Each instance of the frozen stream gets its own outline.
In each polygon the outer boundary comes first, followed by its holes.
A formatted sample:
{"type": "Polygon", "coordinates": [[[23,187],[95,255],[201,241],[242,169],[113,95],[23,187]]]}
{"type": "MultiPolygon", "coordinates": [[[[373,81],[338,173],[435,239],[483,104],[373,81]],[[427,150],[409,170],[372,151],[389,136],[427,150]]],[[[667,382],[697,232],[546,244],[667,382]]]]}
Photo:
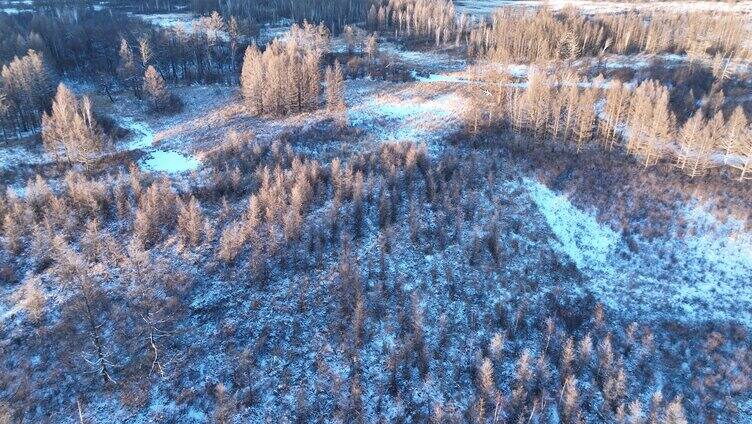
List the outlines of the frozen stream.
{"type": "Polygon", "coordinates": [[[146,153],[146,156],[137,162],[142,169],[157,172],[164,172],[174,174],[195,170],[200,166],[201,162],[193,156],[187,155],[175,150],[163,149],[154,147],[154,133],[150,126],[146,123],[136,121],[131,118],[122,118],[121,125],[132,133],[132,139],[124,146],[123,151],[131,151],[140,150],[146,153]]]}

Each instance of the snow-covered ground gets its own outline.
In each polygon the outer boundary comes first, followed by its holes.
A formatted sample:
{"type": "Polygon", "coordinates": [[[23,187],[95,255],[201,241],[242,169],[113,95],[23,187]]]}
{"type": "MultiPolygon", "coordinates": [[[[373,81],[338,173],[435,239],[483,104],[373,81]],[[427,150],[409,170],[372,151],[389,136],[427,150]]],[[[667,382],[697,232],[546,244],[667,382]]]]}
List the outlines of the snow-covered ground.
{"type": "Polygon", "coordinates": [[[657,1],[629,2],[582,0],[459,0],[455,1],[457,12],[475,15],[490,15],[495,9],[502,7],[539,8],[545,5],[554,10],[561,10],[568,7],[574,7],[587,14],[602,13],[621,13],[633,10],[646,11],[710,11],[744,13],[752,13],[752,1],[727,2],[719,1],[657,1]]]}
{"type": "Polygon", "coordinates": [[[288,34],[290,29],[293,24],[293,21],[289,19],[281,19],[275,22],[264,24],[260,29],[257,44],[264,45],[275,39],[279,39],[284,38],[286,34],[288,34]]]}
{"type": "Polygon", "coordinates": [[[738,322],[752,328],[752,286],[748,285],[752,272],[752,234],[744,232],[742,222],[731,218],[722,223],[701,203],[685,206],[685,217],[691,231],[681,234],[674,232],[670,240],[662,239],[652,241],[636,239],[637,251],[631,251],[620,234],[596,220],[593,214],[578,209],[562,194],[557,194],[538,181],[527,179],[524,183],[538,209],[543,215],[556,238],[550,241],[555,249],[570,259],[589,278],[588,289],[612,309],[636,317],[662,319],[701,323],[707,321],[738,322]]]}
{"type": "Polygon", "coordinates": [[[429,69],[435,72],[439,71],[444,72],[459,71],[467,68],[467,61],[463,58],[451,55],[443,51],[419,51],[407,50],[401,45],[390,42],[381,42],[379,45],[379,50],[381,54],[395,58],[407,66],[422,69],[429,69]]]}
{"type": "Polygon", "coordinates": [[[7,1],[0,1],[0,13],[4,12],[8,14],[16,14],[24,12],[33,12],[32,6],[34,1],[30,0],[9,0],[7,1]]]}
{"type": "Polygon", "coordinates": [[[34,149],[21,145],[16,145],[12,146],[6,146],[0,147],[0,169],[9,169],[19,165],[34,165],[44,163],[44,158],[38,149],[34,149]]]}
{"type": "Polygon", "coordinates": [[[425,98],[418,97],[412,98],[404,98],[399,96],[385,95],[374,98],[350,108],[348,112],[348,119],[351,126],[364,129],[373,135],[375,139],[382,141],[399,141],[422,142],[436,141],[458,127],[465,100],[459,95],[453,93],[425,98]]]}
{"type": "Polygon", "coordinates": [[[165,28],[173,28],[181,25],[185,31],[189,33],[193,31],[200,18],[191,13],[170,13],[168,14],[133,14],[132,16],[139,18],[154,25],[165,28]]]}

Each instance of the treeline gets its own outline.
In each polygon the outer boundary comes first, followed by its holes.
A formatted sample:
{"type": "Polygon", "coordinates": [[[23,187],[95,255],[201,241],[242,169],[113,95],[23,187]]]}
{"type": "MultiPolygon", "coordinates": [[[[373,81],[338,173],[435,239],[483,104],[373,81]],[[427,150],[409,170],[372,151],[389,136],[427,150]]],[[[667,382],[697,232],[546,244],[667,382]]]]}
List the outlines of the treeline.
{"type": "Polygon", "coordinates": [[[473,88],[472,104],[468,109],[466,120],[468,130],[476,135],[484,126],[501,126],[529,136],[536,141],[548,141],[554,144],[567,144],[579,151],[595,141],[609,151],[620,144],[646,167],[665,161],[671,162],[685,173],[694,177],[704,175],[709,169],[724,165],[737,169],[741,180],[752,178],[752,129],[742,108],[738,107],[726,117],[719,107],[708,102],[683,123],[678,121],[669,101],[669,89],[656,80],[646,80],[633,89],[617,80],[606,84],[601,76],[591,81],[580,80],[572,74],[558,77],[533,69],[525,86],[512,83],[506,74],[496,74],[487,77],[486,83],[473,88]]]}
{"type": "Polygon", "coordinates": [[[748,57],[750,52],[744,41],[750,38],[743,15],[708,12],[664,12],[584,15],[573,7],[560,12],[554,12],[545,8],[532,12],[523,8],[501,8],[493,14],[489,22],[482,21],[470,32],[468,49],[470,54],[501,61],[519,61],[534,62],[553,59],[573,59],[596,56],[606,53],[625,54],[648,53],[674,53],[692,56],[718,56],[723,58],[748,57]]]}
{"type": "Polygon", "coordinates": [[[338,32],[347,24],[363,21],[370,5],[375,0],[335,0],[321,1],[293,0],[273,0],[262,2],[222,0],[193,0],[192,5],[194,12],[201,14],[209,13],[216,10],[225,15],[230,15],[259,22],[273,22],[285,17],[301,24],[305,20],[312,22],[322,22],[333,31],[338,32]]]}
{"type": "Polygon", "coordinates": [[[114,75],[117,64],[117,49],[120,43],[121,35],[137,34],[148,30],[148,25],[140,20],[121,13],[96,12],[91,10],[74,13],[65,9],[55,14],[42,13],[10,15],[0,13],[0,51],[0,63],[6,64],[16,56],[22,56],[30,49],[42,53],[50,66],[62,75],[95,78],[99,75],[114,75]]]}
{"type": "Polygon", "coordinates": [[[462,35],[469,31],[472,21],[468,15],[463,14],[457,18],[455,6],[448,0],[390,0],[384,4],[373,4],[368,12],[366,23],[369,29],[382,31],[393,30],[396,36],[434,40],[436,45],[453,42],[459,45],[462,35]]]}

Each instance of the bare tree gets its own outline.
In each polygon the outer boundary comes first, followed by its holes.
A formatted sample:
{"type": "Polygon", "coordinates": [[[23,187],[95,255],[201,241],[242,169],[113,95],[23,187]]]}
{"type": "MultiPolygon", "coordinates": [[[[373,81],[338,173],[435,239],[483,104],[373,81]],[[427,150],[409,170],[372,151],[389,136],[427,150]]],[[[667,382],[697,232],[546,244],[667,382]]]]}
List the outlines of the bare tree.
{"type": "Polygon", "coordinates": [[[82,353],[85,361],[94,368],[105,384],[115,383],[111,373],[112,364],[108,347],[102,330],[103,324],[100,318],[99,307],[103,304],[104,294],[97,281],[104,271],[101,266],[93,267],[71,248],[63,238],[59,236],[52,241],[56,252],[56,273],[60,280],[66,284],[73,294],[71,301],[76,317],[81,320],[82,330],[87,334],[92,350],[82,347],[82,353]]]}

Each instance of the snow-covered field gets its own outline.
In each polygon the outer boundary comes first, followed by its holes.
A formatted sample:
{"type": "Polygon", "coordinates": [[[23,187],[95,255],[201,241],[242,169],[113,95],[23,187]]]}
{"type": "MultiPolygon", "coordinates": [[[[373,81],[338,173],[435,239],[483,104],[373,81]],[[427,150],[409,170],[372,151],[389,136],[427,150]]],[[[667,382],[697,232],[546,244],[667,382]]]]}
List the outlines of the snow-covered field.
{"type": "Polygon", "coordinates": [[[192,32],[200,19],[195,14],[189,13],[170,13],[168,14],[133,14],[133,16],[141,19],[159,27],[168,28],[172,28],[180,26],[187,32],[192,32]]]}
{"type": "MultiPolygon", "coordinates": [[[[364,129],[377,140],[383,141],[423,142],[428,143],[440,140],[454,130],[459,129],[459,120],[463,111],[465,100],[459,95],[453,93],[424,98],[420,97],[412,97],[404,98],[397,95],[382,95],[350,108],[348,112],[348,119],[351,126],[364,129]]],[[[405,90],[413,94],[421,89],[417,87],[413,90],[405,90]]]]}
{"type": "Polygon", "coordinates": [[[672,319],[683,322],[738,322],[752,329],[752,286],[748,283],[752,272],[752,234],[745,233],[743,223],[731,218],[722,223],[700,203],[683,206],[690,230],[683,234],[672,232],[670,240],[662,239],[652,241],[636,239],[637,251],[631,251],[620,234],[595,219],[594,214],[583,211],[572,205],[565,195],[555,193],[537,181],[525,180],[525,185],[536,205],[545,218],[554,236],[550,242],[556,250],[572,260],[578,268],[589,277],[588,289],[614,310],[620,311],[633,318],[672,319]]]}
{"type": "Polygon", "coordinates": [[[546,6],[554,10],[561,10],[568,7],[574,7],[587,14],[602,13],[622,13],[634,10],[641,11],[711,11],[741,13],[752,13],[752,1],[732,1],[728,2],[718,1],[650,1],[634,2],[578,0],[457,0],[455,4],[459,13],[466,13],[476,15],[489,15],[496,9],[500,7],[538,8],[546,6]]]}

